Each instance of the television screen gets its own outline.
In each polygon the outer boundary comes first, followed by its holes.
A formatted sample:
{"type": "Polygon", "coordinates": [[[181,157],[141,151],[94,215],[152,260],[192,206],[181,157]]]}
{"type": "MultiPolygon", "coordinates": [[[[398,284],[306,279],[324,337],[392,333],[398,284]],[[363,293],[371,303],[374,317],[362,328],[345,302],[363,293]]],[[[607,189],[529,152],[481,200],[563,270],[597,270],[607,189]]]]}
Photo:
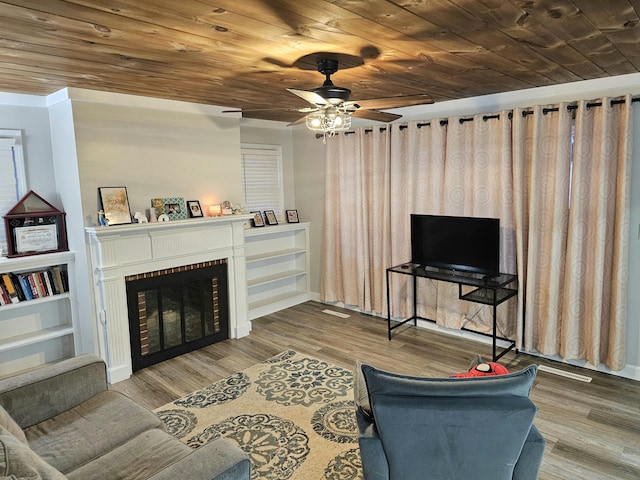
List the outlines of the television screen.
{"type": "Polygon", "coordinates": [[[496,218],[483,218],[425,215],[411,214],[411,236],[412,262],[423,266],[427,266],[493,275],[499,275],[500,247],[500,220],[496,218]]]}

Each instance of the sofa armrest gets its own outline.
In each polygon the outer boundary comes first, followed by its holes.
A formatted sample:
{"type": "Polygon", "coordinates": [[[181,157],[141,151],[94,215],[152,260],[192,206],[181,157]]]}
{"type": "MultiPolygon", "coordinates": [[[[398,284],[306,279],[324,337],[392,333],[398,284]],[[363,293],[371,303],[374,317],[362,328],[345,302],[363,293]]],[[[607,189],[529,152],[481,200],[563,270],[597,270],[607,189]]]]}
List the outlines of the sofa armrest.
{"type": "Polygon", "coordinates": [[[24,429],[53,417],[76,406],[97,394],[107,390],[107,379],[105,363],[99,358],[93,355],[82,355],[53,364],[44,366],[34,370],[0,380],[0,403],[16,422],[24,429]]]}
{"type": "Polygon", "coordinates": [[[189,480],[250,480],[250,461],[248,456],[237,446],[222,438],[218,438],[195,449],[192,453],[152,476],[149,480],[174,480],[178,478],[184,478],[188,474],[189,480]]]}

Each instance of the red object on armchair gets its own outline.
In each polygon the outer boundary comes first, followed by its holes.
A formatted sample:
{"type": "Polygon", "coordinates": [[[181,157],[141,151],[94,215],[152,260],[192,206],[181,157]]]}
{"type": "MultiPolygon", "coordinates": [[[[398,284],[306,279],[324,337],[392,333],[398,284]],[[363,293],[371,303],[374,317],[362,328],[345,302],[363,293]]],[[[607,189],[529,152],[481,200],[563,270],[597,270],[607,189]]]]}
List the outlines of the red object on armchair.
{"type": "Polygon", "coordinates": [[[484,363],[479,363],[471,367],[469,371],[462,373],[455,374],[450,377],[455,378],[467,378],[472,377],[491,376],[507,374],[509,373],[508,369],[502,365],[498,363],[494,362],[482,362],[484,363]]]}

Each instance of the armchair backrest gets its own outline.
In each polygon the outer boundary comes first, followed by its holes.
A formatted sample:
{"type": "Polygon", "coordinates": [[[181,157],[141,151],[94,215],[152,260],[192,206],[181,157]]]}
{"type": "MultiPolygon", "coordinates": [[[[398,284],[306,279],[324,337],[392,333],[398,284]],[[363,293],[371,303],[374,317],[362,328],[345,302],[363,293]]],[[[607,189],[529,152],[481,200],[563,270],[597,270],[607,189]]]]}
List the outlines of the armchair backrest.
{"type": "Polygon", "coordinates": [[[537,370],[533,365],[519,372],[502,376],[459,379],[441,379],[406,376],[383,371],[363,364],[361,368],[365,379],[375,426],[379,434],[388,465],[390,480],[454,480],[458,479],[491,480],[511,480],[515,466],[533,423],[537,408],[528,398],[537,370]]]}

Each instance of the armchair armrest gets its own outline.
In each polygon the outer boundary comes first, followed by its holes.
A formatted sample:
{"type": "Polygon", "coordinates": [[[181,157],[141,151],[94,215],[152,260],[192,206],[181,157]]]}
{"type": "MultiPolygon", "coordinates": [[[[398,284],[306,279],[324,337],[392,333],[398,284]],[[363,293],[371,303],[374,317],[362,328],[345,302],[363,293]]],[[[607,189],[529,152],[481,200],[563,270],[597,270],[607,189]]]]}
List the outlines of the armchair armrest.
{"type": "Polygon", "coordinates": [[[93,355],[83,355],[0,380],[0,403],[11,416],[23,429],[46,420],[74,407],[101,392],[107,390],[106,366],[101,359],[93,355]]]}
{"type": "Polygon", "coordinates": [[[184,478],[187,471],[190,480],[250,480],[250,461],[248,456],[238,447],[224,439],[219,438],[199,447],[187,456],[152,476],[149,480],[173,480],[177,478],[184,478]]]}

